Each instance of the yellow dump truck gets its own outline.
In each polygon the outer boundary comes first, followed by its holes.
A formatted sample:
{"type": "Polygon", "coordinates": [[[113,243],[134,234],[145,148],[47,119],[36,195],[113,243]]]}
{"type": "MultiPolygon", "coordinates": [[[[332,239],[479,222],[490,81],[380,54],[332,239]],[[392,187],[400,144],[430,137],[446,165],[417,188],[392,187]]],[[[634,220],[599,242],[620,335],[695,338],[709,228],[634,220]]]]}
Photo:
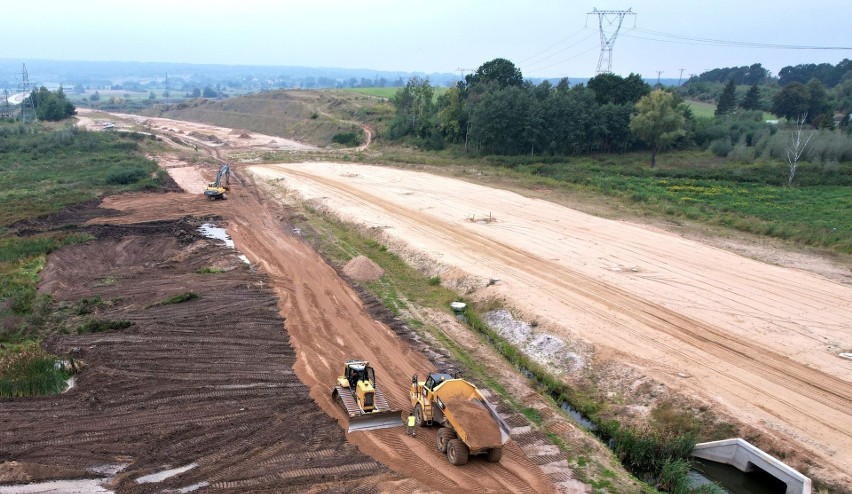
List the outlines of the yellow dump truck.
{"type": "Polygon", "coordinates": [[[433,373],[428,375],[425,381],[419,382],[417,374],[412,377],[410,396],[417,424],[421,427],[433,425],[440,425],[436,439],[436,446],[439,451],[446,454],[450,463],[454,465],[466,464],[470,455],[486,455],[488,461],[499,462],[502,456],[502,449],[510,437],[509,428],[495,410],[482,395],[476,386],[463,379],[453,377],[443,373],[433,373]]]}

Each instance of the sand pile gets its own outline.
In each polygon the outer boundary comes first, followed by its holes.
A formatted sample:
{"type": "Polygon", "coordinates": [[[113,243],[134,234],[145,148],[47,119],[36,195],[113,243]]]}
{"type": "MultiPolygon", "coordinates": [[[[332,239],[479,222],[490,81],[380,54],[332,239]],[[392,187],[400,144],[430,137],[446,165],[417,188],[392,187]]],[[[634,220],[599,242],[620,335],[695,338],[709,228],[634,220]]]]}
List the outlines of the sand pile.
{"type": "Polygon", "coordinates": [[[348,262],[343,268],[343,272],[350,277],[357,280],[366,281],[370,281],[379,279],[384,274],[384,270],[370,259],[364,256],[357,256],[348,262]]]}
{"type": "Polygon", "coordinates": [[[446,407],[459,424],[466,432],[469,446],[473,449],[479,449],[499,446],[501,442],[501,433],[498,425],[484,405],[476,401],[461,399],[454,399],[446,403],[446,407]]]}

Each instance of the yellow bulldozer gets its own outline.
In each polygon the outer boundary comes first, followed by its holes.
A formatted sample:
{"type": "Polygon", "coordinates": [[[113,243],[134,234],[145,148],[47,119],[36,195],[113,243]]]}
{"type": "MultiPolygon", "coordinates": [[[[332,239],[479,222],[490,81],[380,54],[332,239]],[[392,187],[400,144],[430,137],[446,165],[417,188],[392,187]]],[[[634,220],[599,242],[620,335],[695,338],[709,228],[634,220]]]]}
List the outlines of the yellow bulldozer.
{"type": "Polygon", "coordinates": [[[337,378],[336,385],[332,392],[332,397],[343,409],[348,416],[349,423],[348,432],[402,426],[401,411],[391,409],[384,395],[379,389],[376,383],[375,372],[367,360],[349,360],[344,363],[343,374],[337,378]]]}
{"type": "Polygon", "coordinates": [[[425,381],[419,381],[417,374],[412,377],[410,393],[411,404],[414,408],[415,420],[418,426],[440,425],[436,438],[436,446],[439,451],[446,454],[449,462],[454,465],[466,464],[470,455],[484,455],[489,462],[499,462],[502,457],[502,448],[510,438],[509,427],[473,384],[445,373],[433,373],[428,375],[425,381]]]}

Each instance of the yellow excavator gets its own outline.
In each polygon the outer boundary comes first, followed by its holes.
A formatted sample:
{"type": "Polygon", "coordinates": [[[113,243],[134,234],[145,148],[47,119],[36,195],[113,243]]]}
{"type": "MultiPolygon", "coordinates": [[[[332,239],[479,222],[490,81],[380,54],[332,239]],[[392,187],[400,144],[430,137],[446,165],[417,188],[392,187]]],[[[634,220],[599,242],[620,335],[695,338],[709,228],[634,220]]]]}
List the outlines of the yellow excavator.
{"type": "Polygon", "coordinates": [[[228,164],[224,163],[218,172],[214,182],[209,182],[204,192],[206,197],[210,200],[225,199],[225,192],[230,190],[229,184],[230,182],[230,168],[228,164]],[[222,182],[224,177],[224,185],[222,182]]]}
{"type": "Polygon", "coordinates": [[[379,389],[376,383],[375,372],[367,360],[349,360],[344,363],[343,375],[339,376],[332,392],[332,397],[341,406],[348,416],[349,423],[348,432],[402,426],[401,411],[391,409],[384,395],[379,389]]]}

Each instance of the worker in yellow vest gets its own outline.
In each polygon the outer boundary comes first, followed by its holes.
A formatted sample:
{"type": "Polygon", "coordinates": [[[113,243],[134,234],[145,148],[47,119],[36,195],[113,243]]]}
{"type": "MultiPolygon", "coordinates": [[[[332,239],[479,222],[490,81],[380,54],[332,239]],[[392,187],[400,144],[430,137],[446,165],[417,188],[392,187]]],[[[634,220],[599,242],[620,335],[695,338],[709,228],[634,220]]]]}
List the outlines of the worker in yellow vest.
{"type": "Polygon", "coordinates": [[[407,429],[406,433],[414,437],[416,436],[416,419],[413,413],[410,413],[407,419],[407,429]]]}

